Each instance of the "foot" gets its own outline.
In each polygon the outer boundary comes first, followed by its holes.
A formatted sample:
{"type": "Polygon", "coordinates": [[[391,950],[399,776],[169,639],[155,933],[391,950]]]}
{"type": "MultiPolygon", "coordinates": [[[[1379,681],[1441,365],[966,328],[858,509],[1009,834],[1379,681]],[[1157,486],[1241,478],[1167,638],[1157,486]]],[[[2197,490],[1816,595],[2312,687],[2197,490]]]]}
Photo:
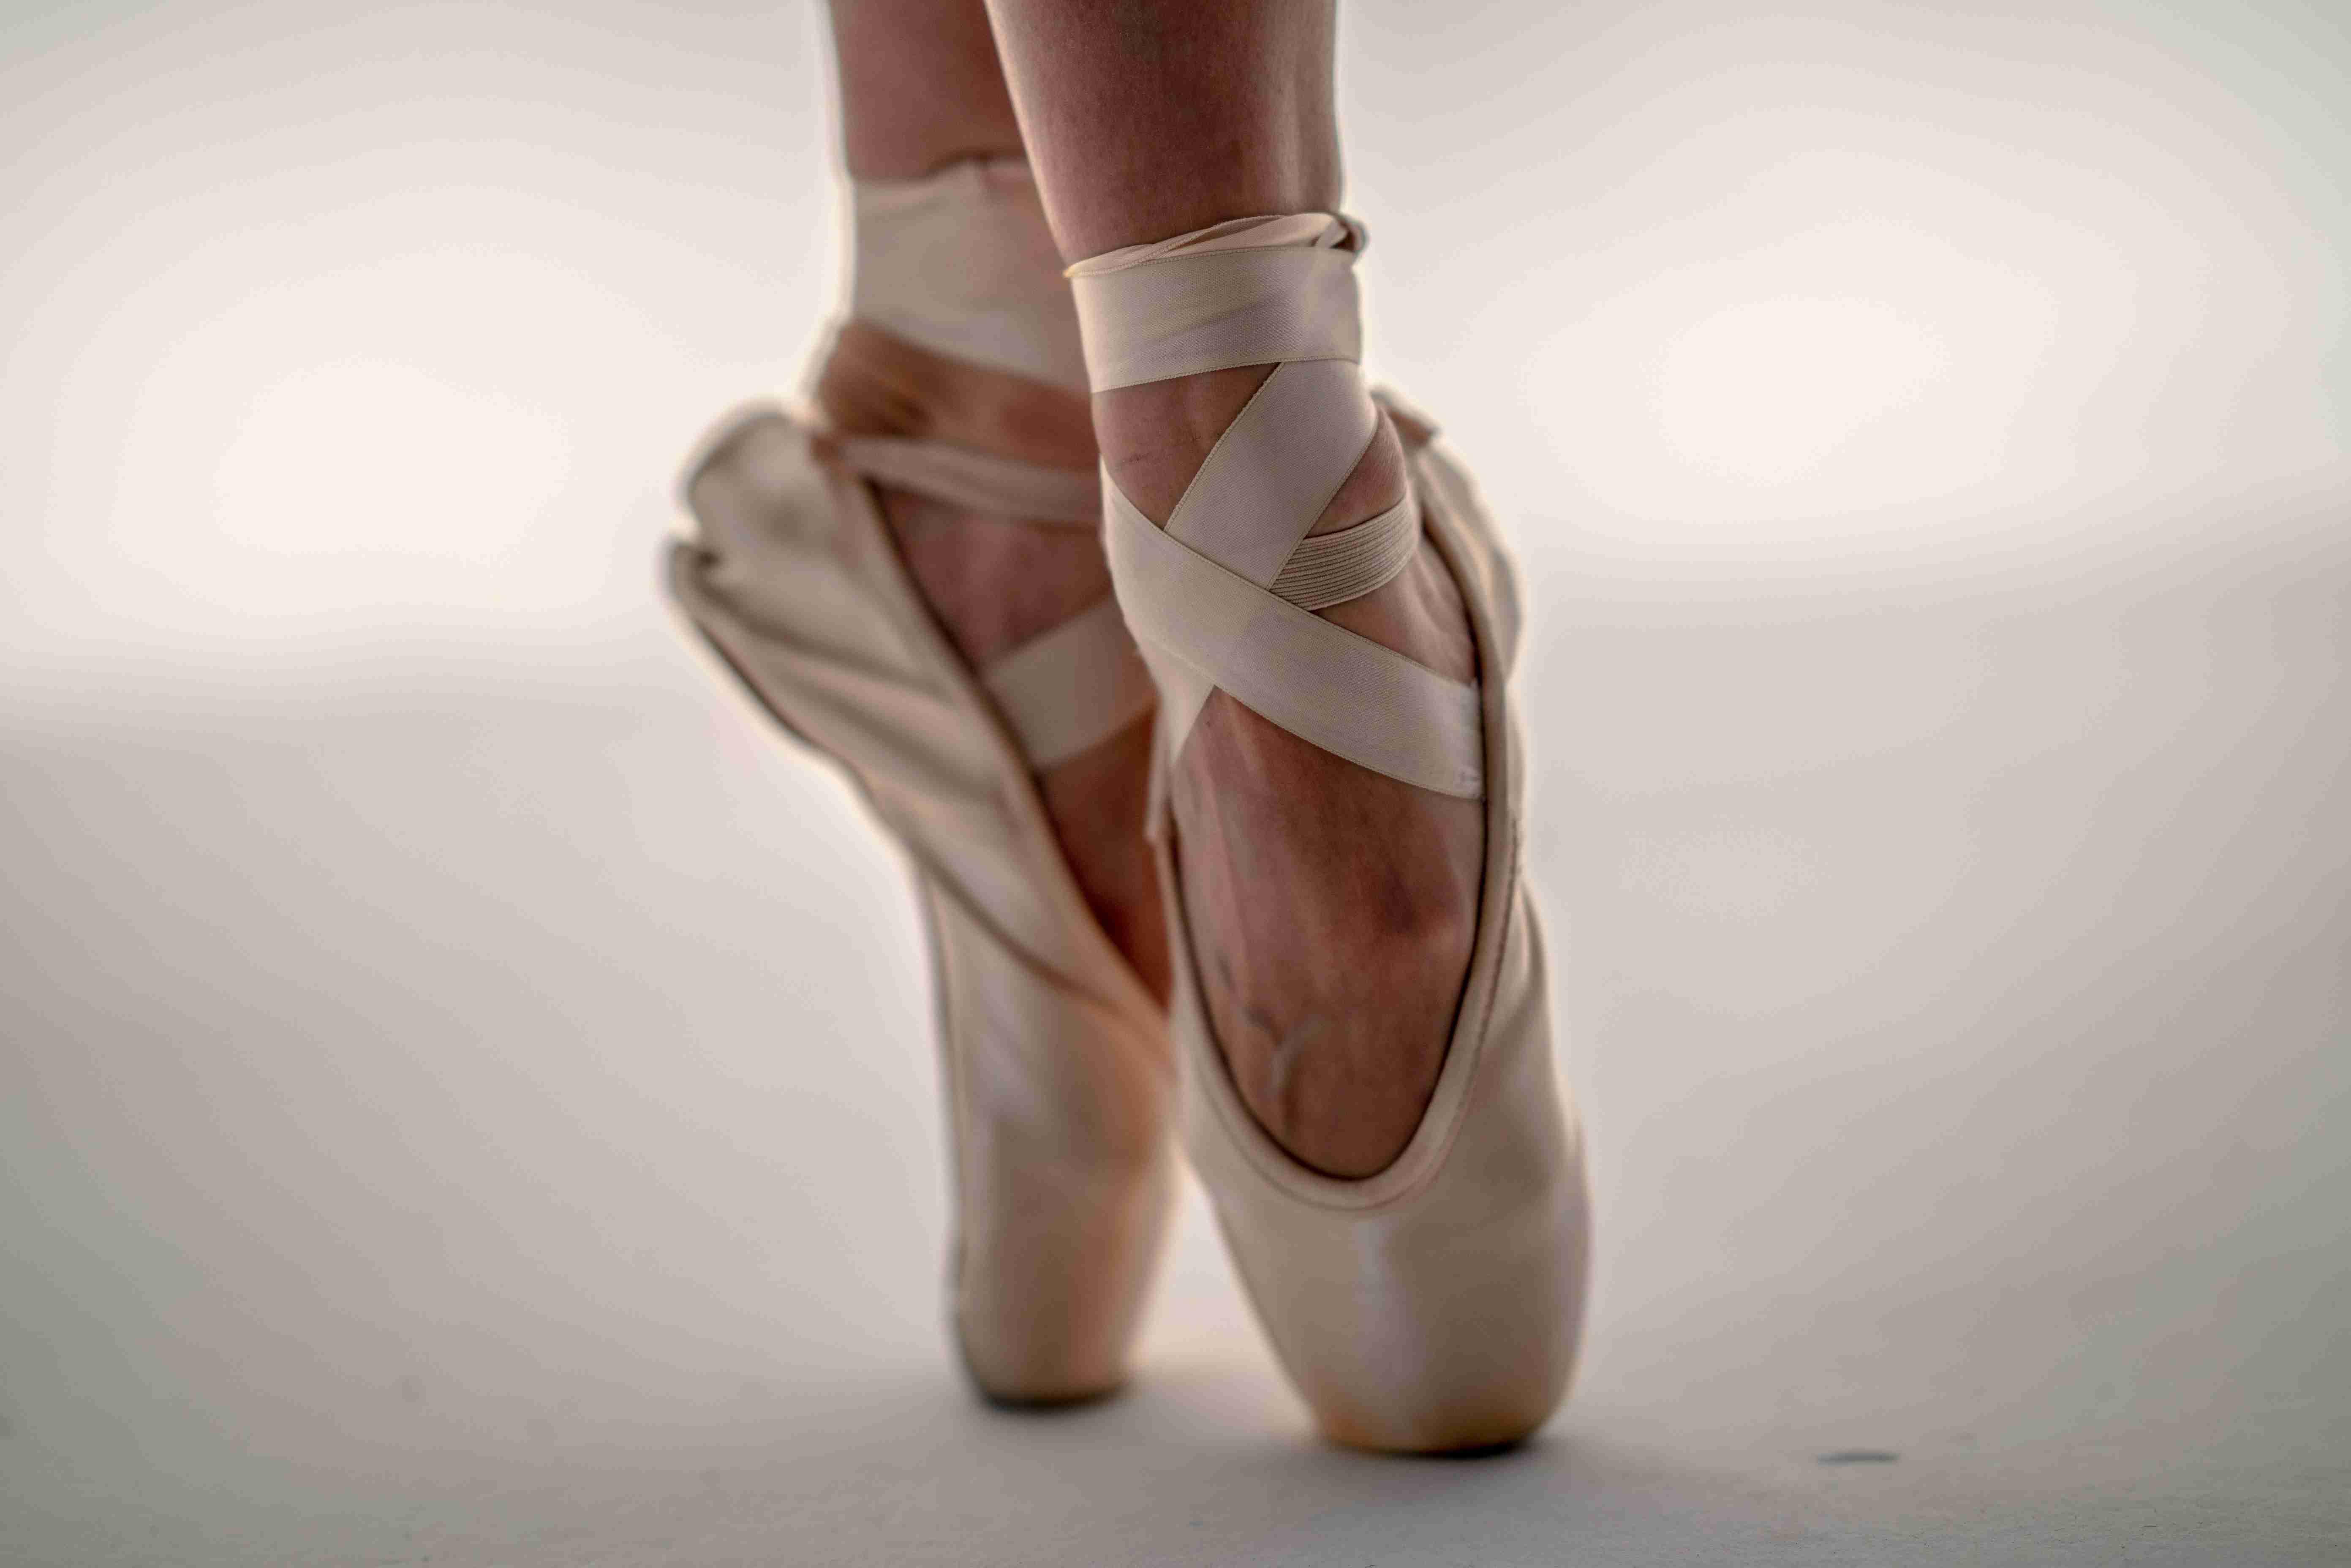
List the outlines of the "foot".
{"type": "MultiPolygon", "coordinates": [[[[1097,454],[1086,400],[1066,390],[935,354],[861,322],[844,324],[819,379],[816,398],[831,427],[844,435],[918,436],[1056,466],[1092,469],[1097,454]]],[[[916,586],[958,653],[976,668],[1088,607],[1111,591],[1109,572],[1098,535],[965,510],[926,497],[882,487],[881,508],[916,586]]],[[[1143,834],[1150,753],[1150,721],[1145,719],[1037,776],[1043,805],[1079,886],[1103,929],[1156,998],[1167,999],[1168,969],[1164,914],[1152,860],[1143,834]]]]}
{"type": "MultiPolygon", "coordinates": [[[[1213,1031],[1243,1100],[1266,1131],[1301,1163],[1341,1178],[1371,1176],[1392,1163],[1417,1128],[1446,1055],[1475,936],[1483,857],[1483,805],[1435,794],[1370,771],[1291,735],[1217,691],[1204,708],[1170,780],[1182,900],[1213,1031]]],[[[1271,370],[1254,366],[1126,388],[1095,397],[1095,425],[1113,479],[1147,517],[1164,522],[1216,440],[1271,370]]],[[[1322,612],[1322,616],[1458,681],[1476,679],[1476,654],[1458,587],[1426,541],[1405,572],[1375,592],[1322,612]]],[[[1405,493],[1404,448],[1384,412],[1371,446],[1310,531],[1324,533],[1373,517],[1405,493]]]]}

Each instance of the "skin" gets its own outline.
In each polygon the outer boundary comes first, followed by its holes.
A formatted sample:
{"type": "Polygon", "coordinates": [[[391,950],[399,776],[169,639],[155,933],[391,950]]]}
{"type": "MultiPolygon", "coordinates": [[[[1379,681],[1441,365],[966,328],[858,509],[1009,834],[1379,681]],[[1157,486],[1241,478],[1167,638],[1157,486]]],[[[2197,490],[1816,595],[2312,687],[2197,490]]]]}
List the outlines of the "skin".
{"type": "MultiPolygon", "coordinates": [[[[1415,1132],[1442,1064],[1473,941],[1483,848],[1481,807],[1413,789],[1312,747],[1218,693],[1204,710],[1172,779],[1176,858],[1183,905],[1213,1030],[1245,1103],[1271,1136],[1301,1163],[1338,1176],[1367,1176],[1389,1165],[1415,1132]]],[[[845,149],[852,173],[878,177],[922,173],[956,157],[1026,147],[1063,256],[1071,260],[1238,216],[1338,208],[1341,167],[1332,92],[1334,17],[1329,0],[994,0],[995,49],[980,54],[975,5],[836,0],[845,149]]],[[[967,655],[977,658],[1090,602],[1108,581],[1096,544],[1010,536],[911,497],[885,502],[918,582],[967,655]]],[[[1271,367],[1246,367],[1095,395],[1090,427],[1115,480],[1148,517],[1164,521],[1209,448],[1271,367]]],[[[820,395],[834,419],[883,419],[973,444],[1067,462],[1078,452],[1066,420],[1014,417],[981,385],[880,364],[883,350],[845,331],[820,395]]],[[[1126,800],[1141,801],[1147,738],[1118,737],[1046,789],[1064,848],[1115,940],[1143,946],[1160,925],[1134,902],[1152,886],[1126,800]]],[[[1322,614],[1456,679],[1477,674],[1459,592],[1432,549],[1422,549],[1398,580],[1322,614]]],[[[1402,445],[1384,414],[1371,447],[1313,528],[1324,532],[1376,516],[1404,493],[1402,445]]]]}

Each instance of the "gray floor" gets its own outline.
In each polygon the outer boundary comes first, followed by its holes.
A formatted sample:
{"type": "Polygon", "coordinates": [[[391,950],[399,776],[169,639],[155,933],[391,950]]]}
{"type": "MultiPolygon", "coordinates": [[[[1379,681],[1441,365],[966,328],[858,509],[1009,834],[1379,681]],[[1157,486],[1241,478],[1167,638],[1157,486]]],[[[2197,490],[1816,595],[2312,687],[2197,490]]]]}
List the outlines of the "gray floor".
{"type": "Polygon", "coordinates": [[[919,955],[897,874],[829,777],[752,739],[682,652],[549,663],[537,682],[474,680],[465,649],[256,684],[187,675],[13,702],[5,722],[9,1094],[0,1109],[0,1239],[8,1256],[0,1552],[38,1563],[1416,1562],[2332,1562],[2351,1554],[2351,695],[2344,686],[2351,540],[2329,515],[2241,528],[2226,552],[2147,533],[2117,559],[1958,582],[1554,603],[1531,654],[1544,765],[1536,861],[1561,936],[1568,1064],[1591,1117],[1603,1219],[1592,1348],[1576,1397],[1538,1443],[1486,1463],[1382,1461],[1320,1448],[1257,1341],[1196,1207],[1129,1398],[1055,1419],[992,1415],[965,1398],[935,1329],[941,1194],[919,955]]]}

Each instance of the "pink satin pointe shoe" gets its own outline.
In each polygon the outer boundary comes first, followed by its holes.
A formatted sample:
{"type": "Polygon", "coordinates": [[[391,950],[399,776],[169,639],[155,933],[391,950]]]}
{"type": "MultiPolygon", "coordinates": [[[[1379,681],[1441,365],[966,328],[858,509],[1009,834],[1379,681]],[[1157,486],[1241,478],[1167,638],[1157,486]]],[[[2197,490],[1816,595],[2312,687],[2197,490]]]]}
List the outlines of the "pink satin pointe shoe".
{"type": "MultiPolygon", "coordinates": [[[[1094,476],[925,440],[841,437],[771,404],[723,419],[687,465],[681,487],[695,528],[669,549],[669,589],[687,621],[766,716],[841,768],[910,862],[932,949],[954,1201],[947,1290],[955,1338],[974,1383],[991,1400],[1022,1404],[1085,1400],[1120,1386],[1159,1256],[1174,1193],[1172,1061],[1162,1009],[1096,921],[1058,845],[1033,775],[1139,722],[1155,702],[1149,677],[1110,597],[976,670],[967,665],[912,581],[877,500],[876,483],[1046,528],[1096,528],[1100,502],[1094,476]]],[[[1059,277],[1024,166],[960,164],[925,181],[859,187],[860,261],[852,313],[935,350],[1041,380],[1082,381],[1065,287],[1059,277]]]]}
{"type": "Polygon", "coordinates": [[[1363,387],[1354,265],[1363,234],[1351,221],[1319,214],[1238,221],[1084,261],[1071,269],[1095,392],[1243,365],[1279,365],[1219,439],[1164,526],[1144,516],[1104,472],[1105,529],[1116,594],[1159,689],[1151,821],[1168,912],[1184,1137],[1257,1313],[1283,1366],[1329,1437],[1365,1448],[1418,1452],[1479,1449],[1523,1439],[1552,1413],[1573,1375],[1584,1300],[1589,1217],[1580,1134],[1554,1071],[1543,945],[1521,865],[1524,754],[1508,686],[1521,630],[1515,575],[1475,486],[1423,420],[1384,393],[1407,449],[1407,494],[1394,509],[1354,527],[1309,538],[1306,532],[1374,438],[1378,407],[1363,387]],[[1261,1127],[1237,1090],[1205,1005],[1168,824],[1169,773],[1213,690],[1320,747],[1423,789],[1484,803],[1484,865],[1477,933],[1446,1056],[1418,1126],[1392,1165],[1363,1179],[1340,1179],[1301,1165],[1261,1127]],[[1455,682],[1311,612],[1376,590],[1400,572],[1423,543],[1436,550],[1466,602],[1481,681],[1455,682]]]}

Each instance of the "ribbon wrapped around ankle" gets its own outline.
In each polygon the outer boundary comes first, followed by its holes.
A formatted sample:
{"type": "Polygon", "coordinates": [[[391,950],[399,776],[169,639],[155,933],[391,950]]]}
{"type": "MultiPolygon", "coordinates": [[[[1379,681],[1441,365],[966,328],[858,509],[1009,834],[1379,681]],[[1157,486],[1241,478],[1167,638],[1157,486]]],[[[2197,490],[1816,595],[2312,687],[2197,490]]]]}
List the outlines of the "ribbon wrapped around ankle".
{"type": "Polygon", "coordinates": [[[968,159],[915,179],[852,181],[849,314],[940,354],[1082,392],[1086,384],[1078,323],[1060,268],[1060,260],[1027,161],[1017,156],[968,159]]]}
{"type": "Polygon", "coordinates": [[[1070,268],[1092,384],[1099,392],[1241,366],[1273,366],[1207,455],[1163,527],[1144,515],[1103,470],[1105,538],[1116,595],[1162,695],[1151,825],[1165,823],[1166,775],[1209,696],[1217,690],[1312,745],[1402,781],[1458,798],[1483,793],[1483,734],[1479,692],[1311,612],[1377,590],[1410,564],[1422,537],[1418,499],[1410,492],[1375,518],[1321,536],[1307,534],[1377,438],[1378,413],[1363,384],[1355,264],[1365,236],[1359,224],[1330,214],[1248,218],[1087,259],[1070,268]]]}
{"type": "Polygon", "coordinates": [[[1081,321],[1089,382],[1096,392],[1271,361],[1361,360],[1360,307],[1353,265],[1368,237],[1360,225],[1343,217],[1317,214],[1235,220],[1155,244],[1133,246],[1086,259],[1067,269],[1081,321]]]}

